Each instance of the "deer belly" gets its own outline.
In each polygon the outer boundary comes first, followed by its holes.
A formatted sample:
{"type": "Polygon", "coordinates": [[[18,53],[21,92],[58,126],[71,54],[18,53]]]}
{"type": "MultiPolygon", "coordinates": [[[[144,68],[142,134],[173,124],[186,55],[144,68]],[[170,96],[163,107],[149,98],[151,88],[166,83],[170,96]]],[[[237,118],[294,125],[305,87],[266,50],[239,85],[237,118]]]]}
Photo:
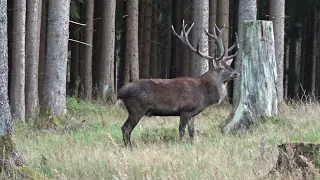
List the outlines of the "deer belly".
{"type": "Polygon", "coordinates": [[[176,110],[171,110],[155,109],[149,109],[146,113],[145,115],[150,116],[180,116],[180,112],[176,110]]]}

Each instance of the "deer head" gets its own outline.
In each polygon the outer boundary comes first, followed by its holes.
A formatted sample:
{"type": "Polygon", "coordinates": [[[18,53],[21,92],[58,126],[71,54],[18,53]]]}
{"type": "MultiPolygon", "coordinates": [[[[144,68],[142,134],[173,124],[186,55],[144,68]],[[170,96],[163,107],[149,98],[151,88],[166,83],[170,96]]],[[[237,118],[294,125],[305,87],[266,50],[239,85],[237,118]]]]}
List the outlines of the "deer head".
{"type": "Polygon", "coordinates": [[[214,39],[216,43],[218,51],[218,57],[214,57],[207,55],[206,55],[200,51],[200,45],[198,40],[197,48],[194,48],[190,43],[188,37],[189,34],[194,25],[194,23],[193,22],[189,28],[187,28],[187,23],[186,25],[183,19],[182,25],[182,29],[180,35],[176,32],[172,24],[172,27],[173,33],[178,37],[181,42],[185,45],[193,52],[197,54],[203,58],[209,60],[209,71],[213,71],[219,75],[215,78],[221,78],[221,81],[225,82],[231,79],[237,78],[240,74],[239,72],[230,67],[231,63],[232,63],[233,59],[237,54],[238,46],[239,48],[237,34],[235,34],[236,39],[234,43],[231,47],[227,49],[224,44],[223,42],[224,30],[224,25],[220,30],[214,23],[214,29],[212,34],[209,33],[207,29],[203,29],[205,30],[205,34],[210,38],[214,39]],[[229,56],[228,53],[234,49],[235,47],[237,51],[233,54],[229,56]]]}

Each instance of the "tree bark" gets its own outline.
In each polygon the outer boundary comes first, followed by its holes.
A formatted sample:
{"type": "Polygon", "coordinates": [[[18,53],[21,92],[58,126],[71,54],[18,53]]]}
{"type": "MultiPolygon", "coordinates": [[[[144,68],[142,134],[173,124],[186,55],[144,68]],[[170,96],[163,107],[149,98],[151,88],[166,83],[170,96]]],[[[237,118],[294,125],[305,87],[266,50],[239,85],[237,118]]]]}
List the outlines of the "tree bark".
{"type": "Polygon", "coordinates": [[[316,20],[314,25],[316,30],[315,34],[316,36],[316,43],[315,47],[316,47],[315,51],[314,51],[316,55],[316,80],[315,78],[316,84],[316,91],[318,96],[320,96],[320,10],[316,10],[315,15],[316,20]]]}
{"type": "MultiPolygon", "coordinates": [[[[181,60],[181,43],[179,39],[175,37],[172,40],[172,44],[171,48],[172,48],[171,52],[170,73],[170,78],[174,78],[178,76],[179,72],[178,72],[181,60]]],[[[173,26],[177,28],[177,32],[180,32],[181,30],[182,20],[181,13],[182,1],[180,0],[176,0],[178,1],[172,1],[172,8],[174,16],[172,16],[172,22],[173,26]]],[[[190,24],[193,22],[185,22],[190,24]]]]}
{"type": "MultiPolygon", "coordinates": [[[[127,16],[126,21],[126,36],[125,59],[125,63],[128,69],[124,72],[129,74],[125,75],[130,77],[129,73],[130,75],[131,73],[131,80],[135,80],[139,79],[139,42],[138,38],[139,22],[138,24],[139,18],[138,16],[139,12],[139,0],[130,0],[132,1],[127,1],[127,6],[126,6],[128,18],[127,16]]],[[[126,78],[126,82],[129,82],[129,79],[126,78]]]]}
{"type": "MultiPolygon", "coordinates": [[[[80,77],[79,71],[80,51],[80,44],[75,42],[70,42],[71,48],[70,68],[70,86],[71,92],[74,96],[78,97],[79,93],[80,77]]],[[[79,32],[79,26],[75,24],[70,24],[70,35],[72,39],[79,40],[80,37],[79,32]]]]}
{"type": "Polygon", "coordinates": [[[217,0],[217,17],[216,15],[217,25],[218,27],[222,27],[224,24],[225,26],[223,41],[224,40],[225,47],[230,47],[228,46],[229,38],[229,1],[227,0],[217,0]]]}
{"type": "Polygon", "coordinates": [[[42,0],[41,20],[40,39],[39,58],[39,68],[38,72],[39,72],[38,84],[38,88],[39,102],[40,106],[44,105],[44,85],[46,60],[46,40],[47,22],[47,7],[48,3],[47,0],[42,0]]]}
{"type": "Polygon", "coordinates": [[[49,110],[49,113],[54,116],[58,116],[66,114],[66,81],[68,50],[69,28],[69,14],[70,0],[61,0],[59,1],[49,1],[48,12],[48,26],[47,35],[46,58],[46,69],[44,87],[44,100],[45,104],[44,106],[45,110],[49,110]]]}
{"type": "MultiPolygon", "coordinates": [[[[217,21],[217,0],[210,0],[209,3],[210,7],[209,12],[209,32],[213,32],[214,29],[215,31],[215,27],[214,25],[217,21]]],[[[216,45],[214,40],[209,40],[209,55],[214,57],[215,55],[215,47],[216,45]]],[[[213,68],[213,64],[211,63],[209,63],[209,69],[211,69],[213,68]]]]}
{"type": "Polygon", "coordinates": [[[143,42],[142,59],[140,73],[141,71],[141,78],[148,78],[150,75],[150,70],[149,72],[150,66],[150,57],[151,39],[151,35],[152,17],[152,0],[146,0],[145,14],[144,21],[143,40],[143,42]]]}
{"type": "Polygon", "coordinates": [[[11,171],[13,165],[12,161],[11,156],[13,149],[13,141],[12,137],[13,133],[13,127],[10,110],[8,95],[8,51],[7,16],[7,1],[0,1],[0,82],[1,80],[0,87],[0,141],[1,159],[1,169],[4,169],[7,174],[11,171]]]}
{"type": "MultiPolygon", "coordinates": [[[[204,33],[203,28],[204,28],[208,29],[209,11],[209,0],[206,0],[202,1],[193,1],[192,8],[193,6],[192,17],[194,24],[194,26],[192,30],[192,46],[196,46],[198,42],[200,45],[200,51],[204,53],[204,54],[208,54],[208,36],[204,33]]],[[[196,77],[201,75],[207,71],[208,71],[209,67],[208,66],[208,60],[205,60],[195,53],[192,53],[191,62],[191,76],[196,77]]]]}
{"type": "MultiPolygon", "coordinates": [[[[171,71],[171,65],[172,47],[172,32],[170,27],[166,34],[166,57],[164,65],[165,69],[164,74],[162,76],[163,78],[167,78],[170,77],[171,71]]],[[[168,15],[169,17],[167,18],[168,24],[171,28],[172,22],[172,18],[171,18],[173,14],[172,11],[173,11],[172,6],[172,1],[170,0],[166,0],[166,1],[168,8],[168,15]]]]}
{"type": "Polygon", "coordinates": [[[27,18],[26,33],[27,31],[26,38],[26,95],[25,99],[26,101],[26,119],[28,120],[35,119],[38,113],[39,98],[38,93],[38,77],[39,57],[40,37],[41,15],[41,9],[42,9],[41,5],[42,1],[40,0],[29,0],[27,3],[27,18]]]}
{"type": "MultiPolygon", "coordinates": [[[[182,58],[180,63],[181,65],[180,72],[180,76],[190,76],[190,65],[191,51],[186,46],[182,46],[182,58]]],[[[191,4],[190,0],[183,0],[183,6],[182,19],[186,20],[185,21],[185,22],[192,23],[191,20],[191,14],[192,9],[191,8],[191,4]]],[[[192,39],[192,37],[189,37],[189,39],[192,39]]],[[[175,26],[175,27],[179,27],[180,26],[175,26]]],[[[210,19],[209,22],[210,24],[210,19]]],[[[180,25],[181,28],[181,23],[180,25]]]]}
{"type": "Polygon", "coordinates": [[[284,71],[284,32],[285,12],[285,0],[270,0],[270,4],[269,11],[270,16],[269,16],[273,23],[274,34],[275,38],[275,44],[277,68],[277,73],[278,75],[277,80],[278,98],[279,102],[283,102],[284,91],[283,87],[284,71]]]}
{"type": "MultiPolygon", "coordinates": [[[[91,102],[92,98],[92,47],[90,46],[84,46],[84,60],[83,64],[84,78],[84,95],[85,99],[87,102],[91,102]]],[[[85,43],[92,45],[93,39],[93,26],[94,6],[94,0],[88,0],[85,5],[86,15],[85,22],[86,25],[84,30],[85,34],[85,43]]]]}
{"type": "Polygon", "coordinates": [[[271,21],[247,21],[243,27],[243,45],[241,48],[243,49],[242,58],[242,72],[240,99],[233,110],[226,122],[226,125],[223,130],[225,133],[234,132],[239,129],[245,129],[249,128],[251,124],[257,121],[257,118],[273,116],[277,114],[277,94],[276,85],[277,71],[276,67],[273,30],[271,21]]]}
{"type": "MultiPolygon", "coordinates": [[[[142,75],[141,71],[142,69],[143,56],[144,40],[144,27],[145,15],[145,11],[147,3],[147,0],[141,0],[139,1],[138,22],[138,36],[139,60],[139,71],[140,69],[139,75],[139,79],[142,75]]],[[[128,83],[130,78],[130,64],[127,63],[126,68],[129,70],[125,70],[125,75],[128,76],[128,80],[124,82],[128,83]]]]}
{"type": "Polygon", "coordinates": [[[157,4],[157,0],[153,0],[152,13],[152,26],[151,31],[150,56],[150,75],[152,78],[156,78],[157,76],[157,38],[158,40],[157,35],[157,23],[158,17],[157,19],[158,13],[157,4]]]}
{"type": "Polygon", "coordinates": [[[93,94],[96,99],[99,99],[98,86],[99,82],[100,70],[101,51],[102,51],[101,47],[102,41],[101,39],[102,35],[102,20],[103,4],[102,6],[103,1],[101,0],[95,0],[94,3],[95,3],[94,7],[94,22],[93,43],[93,56],[92,67],[93,75],[92,73],[93,79],[93,94]]]}
{"type": "Polygon", "coordinates": [[[100,72],[98,90],[101,102],[105,104],[108,99],[112,104],[116,100],[115,96],[114,69],[114,58],[115,36],[115,17],[116,1],[108,2],[110,1],[103,1],[103,5],[104,9],[102,16],[102,42],[101,49],[104,49],[101,51],[100,68],[100,72]]]}
{"type": "Polygon", "coordinates": [[[26,18],[26,0],[16,0],[14,3],[13,26],[13,35],[12,58],[12,65],[11,80],[10,91],[11,89],[10,98],[10,104],[12,115],[13,120],[16,122],[25,122],[25,36],[26,30],[25,32],[26,18]]]}
{"type": "MultiPolygon", "coordinates": [[[[239,48],[235,63],[235,70],[240,71],[242,68],[242,62],[243,43],[244,34],[243,33],[243,25],[246,20],[256,20],[257,12],[256,0],[242,0],[239,2],[238,21],[238,35],[239,39],[238,40],[240,48],[239,48]]],[[[234,80],[233,100],[233,107],[234,107],[239,103],[241,88],[241,80],[242,76],[241,75],[238,79],[234,80]]]]}

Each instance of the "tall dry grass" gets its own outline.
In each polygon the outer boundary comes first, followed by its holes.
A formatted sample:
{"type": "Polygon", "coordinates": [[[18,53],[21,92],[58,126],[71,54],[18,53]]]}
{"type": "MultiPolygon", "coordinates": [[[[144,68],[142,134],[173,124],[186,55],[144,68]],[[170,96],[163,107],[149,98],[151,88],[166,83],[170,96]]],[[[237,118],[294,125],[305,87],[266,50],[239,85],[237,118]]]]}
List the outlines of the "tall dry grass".
{"type": "Polygon", "coordinates": [[[135,146],[133,152],[123,147],[122,136],[120,128],[127,116],[126,111],[120,107],[104,107],[78,102],[74,99],[70,99],[68,104],[69,112],[66,122],[55,131],[34,130],[30,125],[18,125],[15,129],[15,140],[17,147],[23,154],[32,169],[53,179],[231,179],[257,179],[267,174],[275,164],[277,156],[277,145],[284,142],[293,141],[320,142],[320,105],[314,102],[309,103],[297,102],[282,106],[279,116],[270,118],[255,126],[249,133],[237,136],[221,134],[219,127],[220,123],[224,121],[230,112],[231,106],[223,105],[209,108],[195,118],[195,140],[192,146],[188,141],[188,136],[181,142],[177,141],[179,117],[144,117],[135,129],[132,136],[132,140],[135,146]]]}

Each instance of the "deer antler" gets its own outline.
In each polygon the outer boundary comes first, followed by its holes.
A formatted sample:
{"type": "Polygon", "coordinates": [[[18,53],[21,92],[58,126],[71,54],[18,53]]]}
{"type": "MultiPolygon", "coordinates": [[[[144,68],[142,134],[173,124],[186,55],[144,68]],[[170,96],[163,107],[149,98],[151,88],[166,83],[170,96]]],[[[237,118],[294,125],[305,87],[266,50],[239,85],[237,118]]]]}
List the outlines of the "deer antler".
{"type": "Polygon", "coordinates": [[[183,19],[182,25],[182,29],[180,35],[176,32],[173,25],[172,26],[173,33],[179,38],[182,43],[186,45],[189,49],[205,59],[218,61],[223,60],[223,61],[231,59],[237,55],[237,51],[239,46],[238,41],[237,34],[235,34],[236,38],[234,39],[236,39],[234,43],[231,47],[227,49],[225,45],[225,43],[223,43],[223,38],[225,25],[220,29],[218,28],[216,24],[214,24],[215,28],[213,30],[213,34],[210,34],[205,28],[205,34],[216,41],[218,49],[220,53],[219,57],[214,57],[207,55],[206,55],[200,51],[200,47],[199,40],[197,44],[197,49],[194,48],[190,43],[188,39],[188,36],[190,32],[194,25],[194,23],[192,23],[190,27],[186,30],[187,24],[186,25],[183,19]],[[236,48],[236,52],[232,55],[228,56],[224,56],[234,49],[235,48],[236,48]]]}
{"type": "Polygon", "coordinates": [[[174,27],[172,24],[172,29],[175,35],[180,39],[182,43],[186,45],[190,50],[196,53],[202,57],[206,59],[213,60],[217,58],[210,56],[206,55],[199,50],[199,48],[195,49],[190,43],[188,39],[188,36],[190,32],[194,25],[194,23],[192,23],[190,27],[186,30],[187,24],[186,25],[183,19],[182,25],[182,29],[180,35],[178,35],[174,28],[174,27]]]}

